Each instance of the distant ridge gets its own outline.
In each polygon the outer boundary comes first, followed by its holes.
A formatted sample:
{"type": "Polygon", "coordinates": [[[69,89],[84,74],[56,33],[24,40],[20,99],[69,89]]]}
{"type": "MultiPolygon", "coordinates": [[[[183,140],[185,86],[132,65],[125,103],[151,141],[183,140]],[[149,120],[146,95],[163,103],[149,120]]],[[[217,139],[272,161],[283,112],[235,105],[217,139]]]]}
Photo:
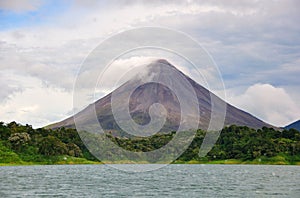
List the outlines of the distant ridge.
{"type": "Polygon", "coordinates": [[[300,131],[300,120],[296,121],[290,124],[283,128],[288,129],[292,129],[292,128],[297,130],[300,131]]]}
{"type": "MultiPolygon", "coordinates": [[[[199,128],[206,130],[209,124],[211,113],[211,96],[221,104],[227,105],[225,121],[225,125],[231,125],[246,126],[257,129],[264,126],[269,127],[274,127],[271,125],[266,123],[250,114],[235,107],[227,103],[193,80],[181,72],[174,66],[164,59],[159,59],[147,65],[148,70],[147,76],[154,76],[156,79],[165,78],[172,80],[176,83],[181,83],[179,79],[174,79],[172,75],[168,75],[165,71],[166,68],[171,68],[182,74],[187,79],[194,89],[198,99],[200,114],[200,121],[199,128]]],[[[161,130],[163,132],[168,132],[172,130],[177,130],[180,119],[180,106],[177,98],[171,90],[159,83],[147,83],[138,87],[132,94],[130,100],[130,114],[135,121],[140,124],[145,124],[149,122],[149,116],[148,111],[150,106],[154,103],[159,103],[164,106],[168,113],[165,124],[161,130]]],[[[117,124],[112,113],[111,104],[111,99],[112,95],[115,91],[122,92],[128,92],[136,83],[141,80],[137,77],[133,77],[115,90],[113,92],[98,100],[94,104],[95,106],[91,105],[87,106],[84,110],[80,111],[76,116],[81,118],[80,122],[88,124],[92,118],[91,112],[91,108],[95,107],[98,120],[104,130],[117,131],[121,131],[117,124]]],[[[46,127],[54,129],[62,127],[71,128],[75,127],[73,116],[60,122],[52,124],[46,127]]],[[[120,102],[120,108],[123,108],[120,102]]]]}

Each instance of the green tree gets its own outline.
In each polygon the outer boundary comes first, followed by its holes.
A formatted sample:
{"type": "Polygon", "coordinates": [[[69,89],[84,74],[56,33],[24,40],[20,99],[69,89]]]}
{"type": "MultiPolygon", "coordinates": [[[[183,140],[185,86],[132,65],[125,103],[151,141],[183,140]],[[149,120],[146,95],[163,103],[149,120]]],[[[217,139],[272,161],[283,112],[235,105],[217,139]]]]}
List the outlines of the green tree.
{"type": "Polygon", "coordinates": [[[67,154],[68,149],[67,148],[66,144],[65,144],[57,138],[53,136],[49,135],[46,137],[42,138],[42,140],[39,144],[39,153],[43,155],[49,156],[53,156],[67,154]]]}
{"type": "Polygon", "coordinates": [[[25,132],[21,133],[15,133],[11,134],[11,135],[8,139],[11,144],[13,149],[19,151],[23,148],[21,147],[23,147],[28,144],[28,143],[31,139],[29,134],[25,132]]]}
{"type": "Polygon", "coordinates": [[[72,143],[68,143],[67,146],[68,151],[68,155],[76,157],[82,157],[83,155],[81,149],[76,144],[72,143]]]}

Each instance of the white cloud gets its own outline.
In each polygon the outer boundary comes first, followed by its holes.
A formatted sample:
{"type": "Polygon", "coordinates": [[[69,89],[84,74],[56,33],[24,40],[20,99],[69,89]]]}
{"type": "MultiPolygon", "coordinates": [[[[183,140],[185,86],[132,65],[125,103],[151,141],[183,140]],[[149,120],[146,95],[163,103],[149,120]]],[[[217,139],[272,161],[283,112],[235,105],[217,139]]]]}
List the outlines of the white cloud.
{"type": "Polygon", "coordinates": [[[22,90],[22,89],[21,85],[16,85],[16,80],[12,79],[7,77],[7,73],[5,76],[2,71],[1,73],[0,71],[0,83],[1,87],[0,96],[0,103],[5,101],[8,100],[13,97],[13,95],[17,92],[21,92],[22,90]]]}
{"type": "Polygon", "coordinates": [[[2,9],[17,12],[22,12],[36,10],[41,5],[41,1],[39,0],[1,0],[0,3],[0,9],[2,9]]]}
{"type": "MultiPolygon", "coordinates": [[[[64,51],[63,47],[62,49],[37,48],[22,48],[15,45],[10,45],[4,42],[0,44],[0,46],[4,50],[0,51],[0,70],[3,76],[6,76],[6,73],[16,73],[22,76],[28,75],[34,77],[36,77],[43,81],[44,84],[47,84],[61,88],[71,90],[73,86],[73,82],[76,72],[76,67],[79,66],[81,60],[77,57],[78,55],[74,49],[70,48],[69,51],[64,51]]],[[[14,81],[18,81],[18,79],[13,79],[14,81]]]]}
{"type": "Polygon", "coordinates": [[[5,122],[16,121],[23,124],[30,124],[36,127],[42,127],[50,123],[58,121],[66,117],[68,112],[72,109],[72,92],[66,92],[63,90],[52,87],[44,87],[42,81],[36,78],[27,76],[22,76],[14,74],[10,74],[10,78],[14,79],[18,79],[18,81],[11,84],[11,86],[22,86],[23,88],[22,92],[17,92],[13,93],[13,97],[10,93],[7,97],[11,99],[2,101],[0,107],[0,120],[5,122]]]}
{"type": "Polygon", "coordinates": [[[300,108],[292,99],[286,91],[282,88],[275,87],[269,84],[256,84],[249,87],[244,93],[240,95],[236,95],[232,93],[227,93],[227,97],[228,101],[236,106],[245,110],[262,119],[267,122],[276,126],[284,126],[300,118],[300,108]]]}

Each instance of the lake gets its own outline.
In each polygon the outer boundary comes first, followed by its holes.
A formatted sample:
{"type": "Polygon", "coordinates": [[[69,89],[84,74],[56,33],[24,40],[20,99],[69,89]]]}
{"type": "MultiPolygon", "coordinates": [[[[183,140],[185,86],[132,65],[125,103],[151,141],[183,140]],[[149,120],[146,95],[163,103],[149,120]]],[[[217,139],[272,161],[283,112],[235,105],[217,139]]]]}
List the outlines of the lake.
{"type": "MultiPolygon", "coordinates": [[[[0,167],[0,197],[97,197],[204,197],[300,197],[300,166],[254,165],[179,165],[169,165],[157,170],[147,172],[135,173],[121,171],[110,167],[106,165],[66,165],[22,166],[4,166],[0,167]]],[[[133,165],[117,165],[123,168],[122,166],[135,166],[133,165]]],[[[155,166],[153,165],[139,165],[142,166],[155,166]]]]}

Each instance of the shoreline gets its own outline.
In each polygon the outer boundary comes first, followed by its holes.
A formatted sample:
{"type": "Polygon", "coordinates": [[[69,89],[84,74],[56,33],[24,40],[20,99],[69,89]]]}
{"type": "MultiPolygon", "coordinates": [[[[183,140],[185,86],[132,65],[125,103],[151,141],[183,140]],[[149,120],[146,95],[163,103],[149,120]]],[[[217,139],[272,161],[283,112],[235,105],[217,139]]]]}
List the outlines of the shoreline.
{"type": "MultiPolygon", "coordinates": [[[[196,160],[188,161],[175,161],[171,163],[155,163],[158,164],[177,164],[194,165],[198,165],[196,164],[203,165],[255,165],[279,165],[296,166],[300,166],[300,162],[299,161],[291,163],[287,162],[282,162],[255,161],[244,161],[233,159],[229,159],[227,160],[205,161],[194,161],[196,160]]],[[[52,163],[34,162],[18,162],[4,163],[0,163],[0,166],[29,166],[42,165],[40,166],[47,165],[96,165],[115,164],[121,164],[119,165],[126,164],[152,164],[154,163],[149,163],[144,161],[139,163],[138,163],[131,161],[122,161],[111,163],[113,162],[101,162],[85,160],[86,161],[60,161],[52,163]]]]}

